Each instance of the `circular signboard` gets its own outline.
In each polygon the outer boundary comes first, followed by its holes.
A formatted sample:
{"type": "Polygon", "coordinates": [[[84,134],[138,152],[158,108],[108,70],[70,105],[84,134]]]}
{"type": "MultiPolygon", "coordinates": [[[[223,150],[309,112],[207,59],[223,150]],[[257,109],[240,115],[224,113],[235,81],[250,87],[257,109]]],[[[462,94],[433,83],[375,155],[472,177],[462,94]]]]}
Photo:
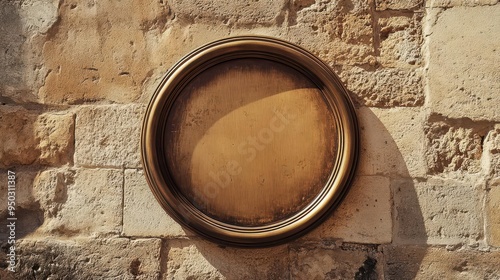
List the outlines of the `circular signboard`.
{"type": "Polygon", "coordinates": [[[183,58],[168,71],[153,96],[145,116],[142,133],[142,153],[144,169],[150,188],[161,205],[176,221],[195,232],[216,242],[239,246],[265,246],[274,245],[299,236],[319,223],[338,205],[348,189],[356,165],[358,145],[358,131],[354,109],[345,89],[338,78],[326,64],[308,52],[295,45],[274,38],[245,36],[229,38],[210,43],[192,52],[183,58]]]}

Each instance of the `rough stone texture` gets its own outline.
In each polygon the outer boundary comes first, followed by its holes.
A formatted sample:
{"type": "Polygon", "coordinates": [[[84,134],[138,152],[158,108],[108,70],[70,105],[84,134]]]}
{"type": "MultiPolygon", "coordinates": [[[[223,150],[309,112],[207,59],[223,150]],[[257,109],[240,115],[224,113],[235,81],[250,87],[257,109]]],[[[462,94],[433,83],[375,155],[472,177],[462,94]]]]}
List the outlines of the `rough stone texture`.
{"type": "Polygon", "coordinates": [[[0,107],[0,128],[2,132],[0,136],[1,149],[0,150],[0,167],[9,167],[21,164],[35,164],[33,163],[53,165],[62,164],[72,161],[71,156],[73,148],[74,121],[72,113],[50,113],[40,114],[35,111],[27,110],[21,107],[4,105],[0,107]]]}
{"type": "MultiPolygon", "coordinates": [[[[148,104],[159,83],[167,70],[183,56],[204,44],[233,35],[247,34],[247,29],[232,29],[225,25],[214,25],[202,23],[194,23],[190,24],[178,24],[166,26],[163,32],[152,30],[145,34],[146,45],[150,48],[149,59],[157,62],[158,66],[151,69],[150,76],[144,80],[144,90],[143,95],[137,100],[144,104],[148,104]]],[[[264,35],[268,33],[256,31],[253,33],[264,35]]]]}
{"type": "Polygon", "coordinates": [[[19,253],[22,257],[17,268],[16,276],[20,279],[137,279],[158,279],[161,275],[160,259],[161,239],[144,239],[132,240],[120,238],[112,239],[87,239],[60,240],[47,239],[35,240],[23,240],[19,245],[19,253]]]}
{"type": "Polygon", "coordinates": [[[428,247],[422,246],[397,246],[392,245],[383,247],[383,253],[385,257],[385,279],[415,279],[416,275],[419,271],[422,260],[426,253],[428,247]]]}
{"type": "Polygon", "coordinates": [[[43,64],[40,49],[43,43],[43,38],[49,29],[57,20],[57,8],[59,0],[29,0],[27,1],[3,1],[0,7],[0,38],[2,38],[2,42],[0,42],[0,69],[7,69],[9,70],[0,72],[0,102],[7,102],[16,101],[23,102],[38,102],[37,94],[38,88],[43,84],[43,80],[48,71],[43,64]]]}
{"type": "Polygon", "coordinates": [[[500,21],[490,19],[500,18],[500,5],[468,8],[458,7],[443,11],[429,31],[429,51],[430,55],[428,75],[429,95],[429,105],[433,112],[452,118],[466,117],[475,120],[489,120],[500,121],[500,113],[497,102],[500,89],[500,73],[499,62],[500,36],[495,36],[500,28],[500,21]]]}
{"type": "Polygon", "coordinates": [[[487,194],[486,209],[487,222],[486,226],[487,232],[487,238],[488,244],[493,246],[500,247],[500,194],[500,179],[496,179],[491,185],[489,190],[487,194]]]}
{"type": "Polygon", "coordinates": [[[375,246],[371,247],[366,247],[357,245],[339,244],[325,244],[308,243],[298,246],[293,246],[290,250],[290,255],[292,264],[291,271],[291,279],[379,279],[383,277],[383,265],[378,258],[378,253],[375,246]]]}
{"type": "Polygon", "coordinates": [[[125,170],[124,193],[123,224],[123,235],[128,236],[154,236],[173,237],[184,236],[190,233],[184,231],[182,227],[171,218],[160,205],[155,198],[146,181],[145,175],[142,171],[130,170],[125,170]]]}
{"type": "Polygon", "coordinates": [[[367,106],[380,107],[391,107],[398,106],[411,107],[424,105],[424,95],[420,70],[412,70],[385,68],[373,71],[368,71],[359,67],[345,68],[339,75],[341,79],[345,84],[348,90],[352,92],[352,96],[359,104],[363,104],[367,106]]]}
{"type": "Polygon", "coordinates": [[[144,107],[137,105],[126,105],[120,106],[110,105],[112,106],[84,107],[77,113],[76,121],[75,142],[75,164],[85,166],[137,167],[140,167],[140,133],[144,111],[144,107]]]}
{"type": "Polygon", "coordinates": [[[270,25],[275,24],[282,20],[283,16],[283,10],[286,4],[284,0],[274,1],[232,1],[228,0],[222,1],[198,0],[187,0],[183,1],[171,1],[172,11],[182,20],[188,22],[210,22],[216,24],[223,24],[231,26],[246,25],[270,25]]]}
{"type": "Polygon", "coordinates": [[[129,102],[137,99],[140,95],[140,91],[143,83],[151,74],[152,69],[159,65],[150,60],[148,44],[146,42],[145,33],[163,30],[171,17],[168,5],[162,1],[153,2],[138,0],[130,0],[123,2],[96,2],[88,0],[75,2],[62,2],[59,8],[59,20],[47,33],[46,41],[43,45],[43,55],[48,72],[43,85],[40,89],[40,99],[45,103],[64,103],[75,104],[96,101],[129,102]]]}
{"type": "Polygon", "coordinates": [[[75,170],[51,170],[41,173],[38,177],[34,187],[41,206],[45,211],[45,223],[39,231],[54,234],[70,236],[100,234],[117,234],[121,230],[122,216],[122,202],[123,174],[120,170],[102,169],[77,169],[75,170]]]}
{"type": "Polygon", "coordinates": [[[322,240],[339,238],[346,242],[375,244],[390,243],[392,238],[391,196],[389,179],[378,176],[364,176],[356,178],[346,198],[335,212],[322,224],[315,230],[303,238],[306,239],[320,239],[322,240]]]}
{"type": "Polygon", "coordinates": [[[35,132],[36,138],[40,139],[38,145],[40,152],[40,163],[54,165],[60,163],[72,162],[72,156],[74,140],[74,118],[73,114],[55,114],[47,113],[41,115],[37,118],[35,132]]]}
{"type": "Polygon", "coordinates": [[[14,216],[9,215],[8,206],[8,170],[0,170],[0,232],[0,242],[7,240],[9,231],[6,224],[9,224],[8,217],[13,217],[17,218],[16,225],[17,226],[16,233],[18,238],[26,236],[35,231],[38,227],[42,225],[44,220],[44,214],[33,193],[32,186],[38,172],[27,169],[16,168],[10,170],[15,172],[16,179],[15,180],[15,198],[16,206],[13,212],[14,216]]]}
{"type": "Polygon", "coordinates": [[[483,238],[483,225],[480,205],[482,200],[480,192],[476,186],[466,183],[449,179],[445,180],[435,178],[422,182],[413,182],[409,180],[395,180],[392,185],[395,211],[394,216],[394,244],[438,244],[442,245],[465,244],[474,245],[483,238]]]}
{"type": "Polygon", "coordinates": [[[8,251],[6,219],[7,215],[6,169],[13,169],[17,176],[16,234],[20,264],[16,274],[8,272],[6,262],[0,261],[0,279],[418,279],[498,279],[500,236],[500,121],[498,95],[500,82],[499,61],[500,37],[498,0],[365,0],[335,1],[331,0],[225,1],[190,0],[176,1],[11,0],[0,2],[0,188],[0,259],[5,260],[8,251]],[[277,247],[253,250],[218,246],[184,230],[163,211],[147,186],[140,162],[140,130],[145,107],[165,72],[184,55],[206,43],[230,36],[251,34],[275,37],[295,43],[321,58],[340,76],[355,104],[360,126],[360,157],[352,188],[341,205],[323,224],[301,238],[277,247]]]}
{"type": "Polygon", "coordinates": [[[35,162],[40,155],[40,151],[36,149],[37,145],[35,137],[33,134],[34,128],[34,123],[36,119],[36,114],[20,107],[2,106],[0,108],[0,123],[2,134],[0,134],[1,141],[0,162],[1,167],[6,167],[21,164],[30,164],[35,162]]]}
{"type": "Polygon", "coordinates": [[[26,39],[22,34],[21,20],[18,11],[17,5],[14,1],[1,4],[0,9],[0,33],[0,48],[3,52],[0,52],[0,69],[9,69],[9,71],[0,71],[0,95],[4,100],[6,95],[16,95],[16,91],[28,90],[24,84],[24,70],[25,62],[21,60],[23,49],[22,47],[26,39]]]}
{"type": "Polygon", "coordinates": [[[68,185],[74,184],[75,170],[63,168],[64,169],[51,169],[39,172],[34,181],[31,183],[33,196],[39,205],[44,211],[46,218],[55,218],[60,210],[64,207],[64,205],[68,198],[68,185]]]}
{"type": "Polygon", "coordinates": [[[379,10],[410,10],[417,9],[423,6],[424,0],[376,0],[376,9],[379,10]]]}
{"type": "Polygon", "coordinates": [[[427,234],[424,218],[420,204],[423,199],[418,195],[415,183],[410,179],[397,179],[392,182],[391,185],[394,200],[393,225],[393,243],[402,243],[427,244],[427,234]]]}
{"type": "Polygon", "coordinates": [[[168,241],[166,246],[167,256],[167,261],[161,265],[166,267],[166,272],[161,279],[197,279],[201,280],[218,279],[289,279],[289,272],[288,268],[289,262],[288,250],[286,246],[260,249],[246,249],[228,248],[217,246],[206,241],[199,241],[195,239],[187,240],[178,239],[168,241]]]}
{"type": "Polygon", "coordinates": [[[488,175],[494,178],[500,178],[500,125],[496,125],[495,128],[490,131],[485,138],[484,145],[484,151],[482,159],[482,164],[488,175]]]}
{"type": "Polygon", "coordinates": [[[386,279],[484,279],[497,279],[500,275],[500,268],[498,264],[500,261],[500,251],[485,252],[481,252],[469,250],[450,251],[440,247],[434,248],[429,248],[417,246],[395,246],[383,248],[386,256],[386,264],[387,270],[386,275],[386,279]]]}
{"type": "Polygon", "coordinates": [[[28,32],[44,34],[48,32],[52,25],[57,22],[59,1],[55,0],[28,0],[24,1],[21,1],[20,9],[19,13],[21,17],[23,24],[23,29],[28,32]]]}
{"type": "Polygon", "coordinates": [[[420,110],[408,108],[378,109],[375,108],[369,109],[365,107],[358,110],[358,117],[361,137],[360,160],[358,167],[358,173],[366,175],[394,175],[406,177],[410,176],[423,176],[425,173],[425,163],[421,155],[423,152],[423,126],[422,128],[423,115],[420,110]]]}
{"type": "Polygon", "coordinates": [[[365,1],[319,1],[310,5],[294,5],[288,11],[285,18],[286,23],[289,27],[281,37],[312,51],[322,59],[328,63],[334,65],[352,65],[367,64],[374,65],[376,61],[373,45],[373,39],[372,16],[370,12],[370,5],[365,1]]]}
{"type": "MultiPolygon", "coordinates": [[[[17,206],[24,208],[31,208],[32,204],[34,204],[34,197],[32,193],[32,185],[37,173],[29,170],[9,169],[11,171],[15,172],[16,180],[15,178],[16,201],[17,206]]],[[[3,170],[3,168],[0,172],[0,193],[2,194],[0,197],[0,216],[5,217],[7,209],[6,207],[7,203],[7,197],[8,181],[8,169],[3,170]]]]}
{"type": "Polygon", "coordinates": [[[477,128],[463,127],[451,124],[445,121],[435,121],[428,124],[425,128],[426,139],[425,140],[427,148],[426,155],[427,164],[429,173],[434,174],[443,172],[460,171],[475,173],[479,172],[481,168],[482,143],[483,139],[477,128]]]}
{"type": "MultiPolygon", "coordinates": [[[[155,61],[162,61],[164,65],[171,65],[184,54],[208,42],[230,36],[251,34],[277,37],[299,45],[309,50],[329,64],[341,67],[342,77],[355,97],[368,106],[386,107],[395,106],[419,106],[423,104],[424,98],[420,69],[415,69],[421,59],[418,45],[421,35],[418,16],[407,15],[397,19],[383,21],[386,36],[392,35],[384,49],[384,57],[377,57],[374,47],[374,31],[372,26],[374,19],[370,11],[370,5],[365,1],[333,1],[327,2],[297,1],[286,7],[282,26],[257,26],[231,25],[209,24],[205,22],[211,18],[196,20],[187,25],[173,24],[162,34],[146,35],[147,44],[151,47],[150,60],[155,61]],[[391,65],[404,65],[404,68],[374,68],[378,59],[392,63],[391,65]],[[397,44],[398,53],[390,54],[393,44],[397,44]],[[412,61],[415,65],[408,64],[407,60],[412,61]]],[[[146,102],[166,67],[153,70],[150,79],[145,80],[146,95],[141,98],[141,102],[146,102]]]]}
{"type": "Polygon", "coordinates": [[[439,8],[446,8],[460,6],[483,6],[494,5],[498,3],[498,0],[429,0],[431,1],[426,1],[426,7],[439,8]]]}
{"type": "Polygon", "coordinates": [[[415,14],[406,14],[398,16],[385,16],[378,18],[378,23],[380,30],[379,36],[380,38],[380,57],[378,60],[383,66],[392,67],[408,67],[411,65],[419,65],[422,63],[421,50],[422,37],[421,30],[421,26],[422,14],[419,13],[415,14]]]}
{"type": "MultiPolygon", "coordinates": [[[[185,24],[174,24],[161,34],[152,36],[146,35],[146,39],[151,49],[151,61],[163,61],[167,65],[171,65],[183,55],[189,51],[211,41],[230,36],[251,34],[277,37],[299,45],[309,50],[331,65],[346,65],[375,64],[376,60],[374,55],[372,19],[370,12],[370,5],[365,1],[354,1],[350,2],[338,1],[333,1],[313,3],[306,1],[296,1],[283,8],[278,20],[281,24],[263,25],[255,22],[251,25],[239,24],[211,24],[206,22],[211,19],[203,17],[203,20],[190,21],[185,24]]],[[[271,4],[260,1],[252,3],[247,1],[243,5],[265,5],[272,6],[281,1],[275,1],[271,4]]],[[[180,3],[172,3],[172,6],[184,5],[184,1],[180,3]]],[[[206,5],[213,6],[219,6],[219,2],[206,5]]],[[[240,5],[238,0],[230,5],[240,5]]],[[[227,17],[232,17],[234,13],[226,14],[227,17]]],[[[179,19],[180,23],[186,23],[185,20],[179,19]]],[[[215,18],[212,22],[221,20],[215,18]]],[[[244,16],[238,19],[243,20],[244,16]]],[[[179,16],[183,16],[182,12],[179,16]]]]}

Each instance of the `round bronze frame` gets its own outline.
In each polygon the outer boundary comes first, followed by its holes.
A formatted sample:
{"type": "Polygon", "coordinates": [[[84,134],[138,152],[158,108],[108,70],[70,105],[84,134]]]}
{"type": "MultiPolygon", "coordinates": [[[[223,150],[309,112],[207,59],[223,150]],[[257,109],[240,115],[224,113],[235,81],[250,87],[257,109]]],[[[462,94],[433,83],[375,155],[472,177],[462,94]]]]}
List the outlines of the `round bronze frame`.
{"type": "Polygon", "coordinates": [[[353,105],[346,90],[337,76],[325,63],[307,51],[293,44],[275,38],[256,36],[240,36],[219,40],[205,45],[191,52],[175,64],[165,75],[154,94],[146,111],[143,123],[141,141],[142,161],[147,181],[153,194],[167,213],[183,226],[208,239],[222,244],[243,247],[257,247],[277,245],[302,235],[323,221],[339,204],[348,190],[357,164],[359,140],[357,121],[353,105]],[[194,77],[217,63],[240,58],[259,58],[281,63],[296,69],[312,80],[321,91],[326,104],[331,108],[338,130],[338,151],[334,166],[327,182],[322,190],[309,205],[291,217],[273,224],[253,227],[233,225],[213,219],[195,207],[181,194],[173,181],[166,164],[163,150],[165,122],[171,109],[184,86],[194,77]]]}

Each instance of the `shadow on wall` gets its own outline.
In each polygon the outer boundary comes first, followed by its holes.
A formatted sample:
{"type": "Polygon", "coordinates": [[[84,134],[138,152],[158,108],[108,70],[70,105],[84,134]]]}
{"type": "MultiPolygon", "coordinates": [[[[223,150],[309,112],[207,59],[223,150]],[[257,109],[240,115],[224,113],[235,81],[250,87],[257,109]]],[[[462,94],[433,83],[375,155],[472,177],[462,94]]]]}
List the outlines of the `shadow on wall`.
{"type": "MultiPolygon", "coordinates": [[[[23,42],[21,35],[22,33],[22,23],[15,3],[8,2],[0,4],[0,71],[3,71],[0,74],[0,102],[2,103],[6,102],[4,97],[6,88],[10,86],[13,83],[21,83],[23,71],[23,64],[21,51],[23,42]]],[[[0,216],[2,219],[2,226],[0,230],[1,243],[5,240],[7,232],[5,225],[7,203],[0,205],[3,213],[0,216]]],[[[6,194],[7,189],[5,187],[5,192],[2,191],[2,197],[6,194]]],[[[5,180],[1,184],[3,189],[5,180]]],[[[2,172],[2,174],[6,174],[6,172],[2,172]]]]}
{"type": "MultiPolygon", "coordinates": [[[[218,246],[207,241],[197,239],[168,241],[168,263],[161,264],[168,269],[167,274],[182,278],[188,276],[211,278],[222,277],[230,279],[379,279],[384,275],[385,279],[412,279],[416,277],[426,252],[427,235],[416,189],[406,163],[412,160],[409,156],[405,157],[400,149],[405,137],[396,123],[385,122],[388,113],[399,114],[388,109],[372,109],[360,106],[357,110],[361,139],[359,166],[349,193],[338,209],[317,228],[299,239],[290,243],[271,248],[245,249],[218,246]],[[381,187],[391,194],[383,201],[378,201],[377,192],[382,192],[381,187]],[[376,215],[382,211],[371,210],[385,205],[388,214],[381,217],[376,215]],[[385,225],[385,232],[379,231],[385,217],[393,222],[385,225]],[[385,185],[374,183],[378,177],[385,185]],[[198,272],[194,267],[202,267],[198,272]]],[[[406,155],[412,151],[405,150],[406,155]]]]}
{"type": "MultiPolygon", "coordinates": [[[[7,169],[0,169],[0,248],[0,279],[13,279],[13,274],[6,270],[8,264],[6,255],[11,245],[8,242],[11,231],[15,234],[15,239],[18,240],[28,235],[36,230],[44,222],[43,212],[37,202],[33,202],[33,197],[31,194],[33,183],[36,174],[25,168],[10,169],[20,175],[16,179],[16,191],[15,232],[13,227],[6,227],[13,222],[6,219],[8,217],[7,205],[8,198],[7,181],[7,169]]],[[[25,83],[25,71],[27,71],[23,56],[23,45],[27,41],[23,31],[23,23],[19,13],[20,3],[13,1],[3,1],[0,6],[0,107],[5,103],[12,103],[11,97],[18,95],[23,99],[23,95],[27,92],[25,83]]],[[[5,166],[2,162],[0,165],[5,166]]]]}
{"type": "MultiPolygon", "coordinates": [[[[408,128],[402,129],[400,121],[388,121],[400,118],[405,119],[401,111],[389,111],[389,109],[371,109],[364,107],[357,110],[360,127],[361,140],[360,159],[358,170],[358,176],[366,174],[383,176],[390,179],[392,227],[392,243],[381,246],[383,258],[378,263],[384,266],[385,279],[415,279],[426,251],[427,236],[422,211],[414,181],[411,176],[407,163],[415,160],[409,147],[404,147],[405,143],[418,141],[418,139],[408,139],[408,130],[412,126],[404,123],[408,128]]],[[[355,231],[357,226],[351,222],[350,227],[355,231]]],[[[344,206],[351,208],[357,206],[348,204],[344,206]]]]}
{"type": "MultiPolygon", "coordinates": [[[[18,250],[19,241],[24,238],[35,232],[45,222],[44,212],[41,208],[39,202],[34,199],[33,192],[34,181],[36,180],[37,172],[32,170],[28,167],[20,168],[15,167],[11,169],[0,169],[0,254],[0,279],[16,279],[15,274],[7,270],[8,265],[7,256],[10,252],[11,246],[16,246],[16,250],[18,250]],[[7,208],[8,202],[13,201],[7,197],[10,195],[7,188],[7,178],[8,170],[16,172],[15,187],[15,204],[14,217],[17,220],[7,220],[10,216],[7,208]],[[11,242],[15,240],[16,244],[11,242]]],[[[17,251],[18,260],[16,266],[17,271],[19,268],[19,260],[22,258],[17,251]]]]}
{"type": "Polygon", "coordinates": [[[3,71],[0,74],[0,103],[9,103],[12,92],[24,87],[25,64],[23,58],[23,45],[27,39],[23,34],[23,30],[21,18],[19,14],[19,3],[7,1],[2,3],[0,7],[0,71],[3,71]]]}

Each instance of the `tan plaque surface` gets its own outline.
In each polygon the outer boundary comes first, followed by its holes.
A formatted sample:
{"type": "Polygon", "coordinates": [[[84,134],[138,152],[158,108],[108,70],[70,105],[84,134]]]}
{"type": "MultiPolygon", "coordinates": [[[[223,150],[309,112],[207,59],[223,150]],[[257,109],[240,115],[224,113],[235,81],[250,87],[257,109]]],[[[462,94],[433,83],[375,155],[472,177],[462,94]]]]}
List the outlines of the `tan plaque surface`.
{"type": "Polygon", "coordinates": [[[142,142],[143,160],[149,184],[161,205],[179,222],[198,233],[215,241],[238,246],[272,245],[302,234],[319,222],[340,202],[346,191],[355,166],[357,147],[356,122],[351,103],[336,76],[320,61],[296,46],[270,38],[254,37],[236,37],[212,43],[195,51],[176,64],[166,76],[152,100],[145,117],[142,142]]]}
{"type": "Polygon", "coordinates": [[[313,83],[296,71],[280,63],[259,59],[240,59],[219,64],[196,76],[182,92],[170,113],[167,123],[166,158],[175,182],[183,194],[199,209],[216,219],[237,225],[253,226],[271,223],[290,216],[306,206],[323,188],[331,172],[335,153],[336,131],[329,109],[320,92],[313,83]]]}

